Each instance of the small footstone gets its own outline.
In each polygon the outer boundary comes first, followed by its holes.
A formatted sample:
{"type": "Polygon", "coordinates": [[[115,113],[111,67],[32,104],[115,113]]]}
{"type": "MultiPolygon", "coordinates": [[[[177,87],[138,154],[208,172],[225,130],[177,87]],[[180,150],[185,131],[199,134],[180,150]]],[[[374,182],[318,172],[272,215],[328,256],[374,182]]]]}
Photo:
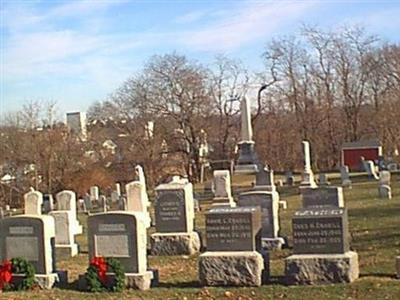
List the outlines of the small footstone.
{"type": "Polygon", "coordinates": [[[285,259],[285,269],[287,284],[294,285],[306,285],[338,283],[347,283],[352,282],[359,277],[358,254],[352,251],[349,251],[343,254],[339,254],[297,255],[292,255],[285,259]]]}
{"type": "Polygon", "coordinates": [[[260,253],[253,251],[245,251],[229,252],[206,252],[199,257],[199,278],[201,286],[261,286],[262,282],[262,274],[264,267],[264,259],[260,253]]]}

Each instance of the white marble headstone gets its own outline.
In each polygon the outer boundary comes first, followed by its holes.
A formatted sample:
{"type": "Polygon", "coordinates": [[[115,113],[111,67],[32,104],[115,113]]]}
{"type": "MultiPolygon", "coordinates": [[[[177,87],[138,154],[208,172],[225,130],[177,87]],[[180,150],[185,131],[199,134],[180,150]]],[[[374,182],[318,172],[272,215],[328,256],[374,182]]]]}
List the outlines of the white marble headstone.
{"type": "Polygon", "coordinates": [[[24,213],[30,215],[41,215],[41,209],[43,202],[43,194],[37,191],[30,191],[24,195],[24,199],[25,205],[24,213]]]}

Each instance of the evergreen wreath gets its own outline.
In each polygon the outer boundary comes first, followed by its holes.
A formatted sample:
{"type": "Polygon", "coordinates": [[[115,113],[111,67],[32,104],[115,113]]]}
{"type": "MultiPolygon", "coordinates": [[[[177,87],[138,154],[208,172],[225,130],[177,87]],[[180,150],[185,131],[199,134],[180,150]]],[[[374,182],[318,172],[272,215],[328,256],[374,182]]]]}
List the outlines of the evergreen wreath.
{"type": "Polygon", "coordinates": [[[0,267],[0,290],[8,291],[21,290],[28,290],[33,288],[36,284],[35,275],[35,271],[34,267],[31,263],[24,259],[19,257],[17,258],[13,258],[9,260],[4,261],[0,267]],[[13,274],[20,274],[25,276],[19,283],[12,283],[13,274]]]}
{"type": "Polygon", "coordinates": [[[118,292],[122,291],[125,285],[125,273],[123,268],[120,262],[114,258],[94,257],[91,261],[89,266],[85,275],[88,291],[93,292],[103,292],[107,291],[118,292]],[[107,272],[115,274],[114,279],[112,285],[108,281],[107,272]]]}

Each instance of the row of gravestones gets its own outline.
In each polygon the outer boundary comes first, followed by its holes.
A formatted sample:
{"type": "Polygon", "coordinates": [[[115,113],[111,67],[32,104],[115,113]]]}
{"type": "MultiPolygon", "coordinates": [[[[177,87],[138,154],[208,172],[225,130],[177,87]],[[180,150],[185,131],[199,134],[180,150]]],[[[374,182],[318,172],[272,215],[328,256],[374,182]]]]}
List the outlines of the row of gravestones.
{"type": "MultiPolygon", "coordinates": [[[[238,208],[233,200],[227,187],[226,173],[221,179],[216,173],[216,201],[210,211],[206,212],[206,233],[204,243],[207,251],[199,256],[199,279],[202,285],[259,285],[269,277],[269,255],[263,249],[271,245],[270,240],[279,240],[278,198],[275,191],[255,190],[239,195],[238,208]],[[226,202],[221,202],[221,198],[225,198],[226,202]]],[[[293,229],[293,255],[285,259],[287,283],[300,284],[331,282],[350,282],[358,277],[358,258],[356,253],[349,250],[347,211],[344,207],[342,189],[336,187],[302,188],[303,208],[295,213],[292,223],[293,229]]],[[[147,235],[146,230],[149,226],[146,201],[140,203],[132,204],[131,210],[100,213],[88,217],[88,234],[89,258],[100,256],[117,258],[123,264],[126,274],[127,286],[147,290],[158,278],[157,272],[147,268],[147,235]]],[[[156,231],[151,237],[151,254],[158,255],[194,254],[200,250],[200,239],[198,233],[194,231],[193,187],[187,180],[175,176],[171,182],[157,187],[157,196],[155,205],[156,231]]],[[[47,216],[31,215],[38,213],[38,205],[32,207],[29,201],[26,207],[26,215],[2,219],[0,227],[1,241],[0,259],[5,259],[17,256],[25,257],[34,264],[43,287],[51,287],[59,273],[55,272],[55,250],[56,238],[54,218],[47,216]]],[[[136,193],[143,200],[143,184],[135,182],[126,188],[128,194],[136,193]]],[[[26,198],[32,198],[39,192],[30,192],[26,198]]],[[[83,276],[80,281],[81,288],[85,285],[83,276]]]]}

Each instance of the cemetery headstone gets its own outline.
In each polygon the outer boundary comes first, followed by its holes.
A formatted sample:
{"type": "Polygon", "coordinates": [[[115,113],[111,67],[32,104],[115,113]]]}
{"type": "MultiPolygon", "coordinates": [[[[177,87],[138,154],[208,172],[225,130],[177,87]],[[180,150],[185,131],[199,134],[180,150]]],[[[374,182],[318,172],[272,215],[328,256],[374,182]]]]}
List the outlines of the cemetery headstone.
{"type": "Polygon", "coordinates": [[[352,184],[352,182],[350,178],[350,175],[348,166],[344,165],[345,166],[341,166],[340,169],[341,176],[342,186],[345,187],[351,188],[352,184]]]}
{"type": "Polygon", "coordinates": [[[129,183],[125,186],[127,195],[126,202],[126,211],[136,212],[137,216],[141,216],[148,229],[151,225],[151,219],[150,215],[148,211],[148,199],[146,189],[142,182],[138,181],[134,181],[129,183]]]}
{"type": "Polygon", "coordinates": [[[291,171],[287,171],[285,175],[286,179],[286,185],[291,186],[293,186],[295,181],[294,178],[293,173],[291,171]]]}
{"type": "Polygon", "coordinates": [[[376,172],[376,168],[374,162],[370,160],[365,160],[364,162],[364,166],[365,170],[367,173],[369,178],[372,179],[379,180],[379,177],[376,172]]]}
{"type": "Polygon", "coordinates": [[[54,209],[54,200],[52,195],[50,194],[44,194],[43,197],[42,213],[47,214],[50,212],[54,209]]]}
{"type": "MultiPolygon", "coordinates": [[[[53,217],[45,215],[31,215],[21,215],[5,218],[0,220],[0,261],[8,260],[19,257],[23,258],[30,262],[34,266],[36,274],[35,278],[39,286],[44,289],[51,289],[59,278],[59,277],[66,278],[66,272],[57,272],[54,251],[54,244],[55,230],[54,221],[53,217]]],[[[17,279],[21,276],[13,273],[13,278],[17,279]]]]}
{"type": "Polygon", "coordinates": [[[250,105],[248,100],[245,96],[241,102],[241,140],[238,144],[239,157],[235,166],[235,173],[250,174],[255,174],[258,170],[258,161],[257,156],[255,150],[255,143],[253,140],[253,134],[251,122],[251,118],[250,105]]]}
{"type": "Polygon", "coordinates": [[[76,208],[76,197],[74,192],[65,190],[56,195],[57,203],[56,210],[50,211],[50,215],[54,217],[55,223],[55,249],[57,257],[66,258],[76,256],[78,253],[78,246],[75,242],[75,235],[81,234],[83,230],[77,219],[76,208]]]}
{"type": "Polygon", "coordinates": [[[327,174],[323,173],[320,173],[318,179],[319,177],[319,186],[329,186],[330,184],[329,180],[328,179],[327,174]]]}
{"type": "Polygon", "coordinates": [[[41,215],[43,200],[43,194],[37,191],[30,191],[24,195],[24,204],[25,202],[24,210],[24,214],[29,215],[41,215]]]}
{"type": "Polygon", "coordinates": [[[301,189],[302,202],[303,208],[307,208],[315,206],[323,206],[344,207],[343,192],[342,187],[334,187],[324,186],[326,187],[310,188],[305,188],[301,189]]]}
{"type": "Polygon", "coordinates": [[[90,187],[90,199],[92,203],[97,203],[99,198],[99,187],[97,186],[94,186],[90,187]]]}
{"type": "Polygon", "coordinates": [[[151,235],[151,251],[152,255],[191,255],[199,252],[201,247],[199,234],[194,231],[194,209],[193,188],[192,184],[186,181],[182,181],[175,176],[172,181],[166,184],[162,184],[156,187],[155,216],[155,222],[156,232],[151,235]]]}
{"type": "Polygon", "coordinates": [[[259,207],[217,207],[209,210],[206,214],[206,239],[207,251],[199,256],[199,276],[200,284],[204,286],[260,286],[262,282],[263,271],[265,267],[263,256],[259,252],[261,244],[260,240],[261,234],[261,213],[259,207]]]}
{"type": "Polygon", "coordinates": [[[391,189],[390,185],[391,175],[390,171],[381,171],[379,177],[379,186],[378,188],[379,192],[379,196],[380,198],[391,199],[392,197],[391,189]]]}
{"type": "Polygon", "coordinates": [[[271,191],[275,191],[276,187],[274,181],[274,174],[273,170],[271,170],[266,166],[259,165],[258,170],[256,174],[256,183],[254,189],[256,190],[271,191]]]}
{"type": "Polygon", "coordinates": [[[311,168],[311,159],[310,146],[308,141],[302,141],[302,146],[304,161],[304,169],[302,175],[302,180],[300,184],[301,186],[310,187],[316,187],[316,184],[314,179],[314,175],[311,168]]]}
{"type": "MultiPolygon", "coordinates": [[[[96,257],[114,258],[118,260],[124,268],[127,287],[145,290],[150,288],[152,281],[155,277],[154,271],[148,270],[147,259],[147,249],[146,245],[147,241],[146,226],[143,221],[143,218],[139,216],[135,212],[121,211],[116,212],[111,212],[95,214],[88,217],[88,239],[89,261],[96,257]]],[[[82,275],[80,281],[84,278],[82,275]]]]}
{"type": "Polygon", "coordinates": [[[239,194],[238,207],[259,207],[261,210],[261,225],[262,223],[261,239],[262,247],[269,250],[276,249],[281,249],[285,243],[285,239],[279,236],[280,225],[279,218],[279,195],[277,192],[259,191],[251,191],[239,194]]]}
{"type": "Polygon", "coordinates": [[[350,251],[347,209],[343,208],[324,206],[326,207],[313,207],[301,209],[295,212],[292,220],[293,242],[293,254],[285,259],[285,270],[286,280],[288,284],[319,284],[351,282],[358,278],[359,274],[358,260],[358,256],[356,252],[350,251]]]}
{"type": "Polygon", "coordinates": [[[214,193],[214,197],[212,203],[215,206],[226,206],[235,207],[236,205],[231,194],[231,183],[230,172],[227,170],[215,170],[213,173],[214,176],[213,181],[214,193]]]}

